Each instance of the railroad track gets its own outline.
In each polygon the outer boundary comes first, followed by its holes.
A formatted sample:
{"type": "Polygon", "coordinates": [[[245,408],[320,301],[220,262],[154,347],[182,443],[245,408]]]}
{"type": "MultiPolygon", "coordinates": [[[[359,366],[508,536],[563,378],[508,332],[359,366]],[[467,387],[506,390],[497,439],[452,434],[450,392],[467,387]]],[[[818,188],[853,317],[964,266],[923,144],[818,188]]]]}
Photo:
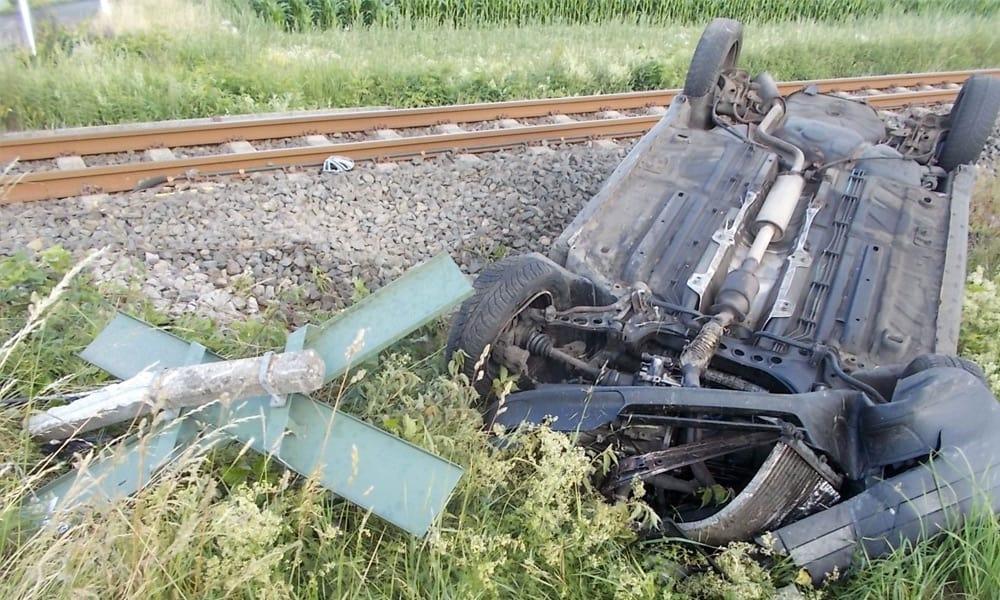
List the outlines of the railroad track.
{"type": "MultiPolygon", "coordinates": [[[[0,139],[0,165],[18,161],[0,181],[7,194],[0,202],[8,203],[68,197],[101,192],[119,192],[158,185],[175,180],[295,166],[319,165],[332,154],[359,160],[390,160],[446,152],[481,152],[547,141],[573,142],[604,138],[621,138],[641,135],[657,122],[679,89],[643,92],[410,109],[312,113],[287,116],[210,119],[6,135],[0,139]]],[[[861,98],[880,110],[953,101],[962,82],[973,73],[1000,74],[1000,69],[786,82],[778,85],[785,94],[813,84],[821,91],[861,98]]]]}

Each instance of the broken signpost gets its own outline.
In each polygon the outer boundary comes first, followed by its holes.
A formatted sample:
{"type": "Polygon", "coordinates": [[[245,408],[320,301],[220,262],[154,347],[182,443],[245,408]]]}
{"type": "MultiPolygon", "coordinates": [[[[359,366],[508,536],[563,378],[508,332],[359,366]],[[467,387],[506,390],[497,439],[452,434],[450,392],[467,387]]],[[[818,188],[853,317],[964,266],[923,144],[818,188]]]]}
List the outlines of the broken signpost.
{"type": "MultiPolygon", "coordinates": [[[[109,452],[60,477],[36,492],[27,510],[51,520],[55,514],[80,505],[127,496],[144,487],[161,467],[220,432],[278,460],[281,464],[305,476],[315,477],[323,487],[417,536],[422,536],[441,512],[463,471],[460,467],[358,419],[299,393],[280,397],[264,395],[245,400],[179,409],[178,417],[156,424],[150,433],[112,448],[109,452]]],[[[288,336],[285,352],[316,351],[325,365],[325,382],[344,376],[348,368],[376,357],[384,349],[455,306],[473,292],[466,278],[447,255],[437,255],[320,326],[304,326],[288,336]]],[[[124,314],[117,315],[80,356],[124,381],[153,366],[166,369],[221,361],[197,342],[189,342],[124,314]]]]}

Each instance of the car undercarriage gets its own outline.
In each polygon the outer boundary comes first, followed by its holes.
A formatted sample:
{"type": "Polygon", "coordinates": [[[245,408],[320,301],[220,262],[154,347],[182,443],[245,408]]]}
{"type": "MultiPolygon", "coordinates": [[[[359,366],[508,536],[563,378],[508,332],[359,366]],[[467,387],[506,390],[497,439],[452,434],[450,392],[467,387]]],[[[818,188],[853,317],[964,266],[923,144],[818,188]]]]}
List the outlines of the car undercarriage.
{"type": "Polygon", "coordinates": [[[596,452],[613,449],[617,464],[595,483],[610,500],[639,495],[663,517],[661,530],[711,544],[754,538],[788,555],[817,579],[848,566],[859,549],[875,555],[933,532],[980,500],[998,507],[1000,411],[977,366],[956,356],[965,274],[968,219],[975,160],[1000,108],[1000,81],[983,76],[969,79],[949,115],[914,114],[891,127],[867,104],[807,88],[783,98],[768,73],[753,76],[737,67],[743,26],[721,18],[709,26],[697,47],[684,89],[658,124],[643,137],[545,255],[510,256],[484,270],[452,325],[448,352],[464,352],[466,371],[483,397],[488,423],[514,428],[524,423],[546,423],[596,452]],[[516,380],[518,392],[497,397],[493,383],[499,376],[516,380]]]}

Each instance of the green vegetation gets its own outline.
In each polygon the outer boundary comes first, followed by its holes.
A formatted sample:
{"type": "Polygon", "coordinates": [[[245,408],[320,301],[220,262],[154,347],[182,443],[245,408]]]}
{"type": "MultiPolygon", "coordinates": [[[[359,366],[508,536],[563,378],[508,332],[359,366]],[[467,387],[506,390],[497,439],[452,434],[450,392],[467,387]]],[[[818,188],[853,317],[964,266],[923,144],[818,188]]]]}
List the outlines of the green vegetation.
{"type": "Polygon", "coordinates": [[[874,562],[854,576],[847,584],[831,590],[831,597],[847,600],[935,600],[1000,598],[1000,523],[994,514],[984,510],[972,515],[957,531],[946,533],[927,543],[901,549],[888,558],[874,562]]]}
{"type": "MultiPolygon", "coordinates": [[[[603,464],[545,429],[523,433],[517,446],[499,451],[488,444],[466,380],[439,354],[445,326],[439,322],[400,344],[338,394],[336,385],[317,397],[463,465],[467,471],[442,521],[424,541],[414,539],[245,449],[231,446],[183,461],[137,497],[84,515],[65,532],[27,530],[17,518],[20,501],[33,486],[66,467],[43,455],[22,429],[26,407],[0,406],[0,598],[152,597],[465,598],[765,599],[797,577],[794,568],[745,544],[734,544],[714,556],[716,572],[695,549],[674,541],[638,542],[631,525],[653,517],[642,503],[609,505],[592,488],[589,475],[603,464]]],[[[0,57],[0,112],[9,128],[109,123],[302,108],[383,104],[408,106],[679,86],[704,19],[720,9],[716,2],[465,0],[346,1],[272,0],[273,21],[303,32],[289,32],[226,4],[123,2],[100,28],[72,33],[42,32],[39,58],[9,52],[0,57]]],[[[753,15],[745,50],[745,65],[787,79],[996,66],[1000,61],[995,18],[997,1],[904,0],[797,2],[726,0],[729,15],[753,15]]],[[[118,307],[234,358],[280,348],[289,327],[276,313],[222,327],[192,315],[170,322],[131,289],[98,288],[85,273],[72,280],[49,308],[36,312],[74,262],[66,252],[56,249],[0,259],[0,398],[86,390],[107,377],[76,356],[118,307]]],[[[844,581],[807,593],[812,600],[1000,598],[1000,521],[985,509],[954,531],[867,564],[844,581]]],[[[973,211],[969,277],[960,352],[980,362],[1000,394],[1000,246],[995,235],[1000,212],[1000,177],[980,183],[973,211]]]]}
{"type": "MultiPolygon", "coordinates": [[[[744,544],[734,544],[715,555],[716,572],[695,549],[673,541],[637,542],[631,523],[654,518],[642,503],[608,505],[592,487],[589,475],[603,463],[573,447],[567,438],[542,429],[523,433],[516,447],[500,451],[487,444],[468,384],[455,364],[445,365],[440,353],[444,324],[438,323],[401,344],[364,374],[351,373],[352,383],[337,397],[339,385],[319,397],[463,465],[467,471],[440,525],[424,540],[416,540],[237,446],[218,449],[204,460],[191,457],[132,500],[85,515],[66,532],[24,530],[15,519],[19,502],[29,488],[61,467],[42,457],[21,428],[25,407],[0,408],[0,596],[22,598],[105,597],[506,598],[765,599],[797,577],[795,569],[744,544]]],[[[232,357],[281,348],[287,326],[273,315],[220,328],[194,315],[169,324],[130,289],[96,289],[84,274],[71,283],[52,307],[39,315],[33,333],[0,349],[0,397],[84,389],[103,380],[104,375],[75,356],[118,306],[232,357]]],[[[955,531],[873,562],[825,590],[806,590],[811,599],[917,600],[1000,597],[1000,522],[984,509],[955,531]]],[[[12,340],[73,261],[59,248],[0,260],[0,339],[12,340]]],[[[983,270],[981,244],[973,245],[961,352],[981,362],[1000,393],[1000,342],[995,335],[1000,313],[1000,272],[983,270]]],[[[980,206],[996,206],[996,178],[981,186],[980,206]]]]}
{"type": "Polygon", "coordinates": [[[265,20],[282,25],[288,30],[379,25],[395,27],[419,23],[432,23],[466,27],[480,27],[485,25],[592,24],[617,20],[653,24],[701,24],[721,15],[747,22],[784,22],[801,19],[836,21],[853,18],[889,15],[939,13],[993,16],[1000,10],[1000,2],[993,0],[733,0],[487,0],[472,2],[465,0],[249,0],[255,12],[265,20]]]}
{"type": "MultiPolygon", "coordinates": [[[[17,0],[0,0],[0,15],[15,13],[18,11],[17,0]]],[[[72,0],[29,0],[28,5],[32,8],[52,5],[67,2],[72,0]]]]}
{"type": "MultiPolygon", "coordinates": [[[[89,31],[39,35],[40,54],[35,60],[14,52],[0,55],[0,114],[8,129],[87,125],[311,108],[386,105],[401,107],[609,92],[680,86],[703,23],[688,25],[611,22],[589,25],[534,25],[525,27],[463,28],[430,24],[400,28],[381,26],[290,33],[264,23],[252,14],[212,3],[196,6],[182,0],[152,4],[142,1],[115,6],[111,22],[89,31]]],[[[743,64],[752,71],[769,70],[781,80],[987,67],[1000,64],[1000,41],[995,34],[997,20],[958,14],[886,16],[836,22],[771,23],[748,26],[743,64]]]]}
{"type": "MultiPolygon", "coordinates": [[[[125,505],[86,514],[66,532],[43,530],[32,535],[18,528],[15,517],[18,504],[30,485],[54,470],[22,432],[23,407],[0,411],[0,534],[0,596],[7,598],[98,597],[379,597],[383,598],[564,597],[654,598],[670,587],[677,562],[705,567],[702,559],[675,545],[647,552],[634,544],[633,520],[649,514],[640,504],[609,505],[593,489],[588,478],[595,462],[560,435],[541,430],[524,433],[516,450],[494,451],[487,442],[467,381],[439,358],[442,327],[438,325],[400,346],[365,376],[351,375],[353,382],[342,396],[324,398],[393,432],[462,464],[467,471],[442,523],[425,541],[416,539],[323,492],[311,482],[289,478],[281,469],[237,447],[220,449],[205,461],[189,460],[125,505]]],[[[0,351],[0,374],[7,383],[4,396],[82,388],[102,380],[98,372],[75,356],[117,305],[159,322],[164,321],[127,290],[104,290],[111,302],[103,302],[85,276],[73,283],[32,334],[17,345],[0,351]]],[[[0,337],[11,340],[24,324],[29,307],[47,294],[70,264],[68,254],[55,248],[33,257],[19,256],[0,261],[0,281],[8,291],[0,306],[0,337]]],[[[209,322],[192,317],[173,324],[173,330],[230,356],[280,347],[285,326],[271,317],[215,331],[209,322]]],[[[745,584],[770,590],[767,574],[758,567],[745,584]]],[[[684,589],[719,579],[706,576],[680,584],[684,589]]],[[[749,578],[735,571],[739,582],[749,578]]]]}

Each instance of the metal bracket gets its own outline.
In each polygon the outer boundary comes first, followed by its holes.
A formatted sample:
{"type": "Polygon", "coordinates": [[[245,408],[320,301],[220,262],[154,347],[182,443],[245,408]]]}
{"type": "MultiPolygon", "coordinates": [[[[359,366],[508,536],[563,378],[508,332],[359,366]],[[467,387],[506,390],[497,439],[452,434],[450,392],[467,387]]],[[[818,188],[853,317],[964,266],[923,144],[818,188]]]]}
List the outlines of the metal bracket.
{"type": "Polygon", "coordinates": [[[795,305],[791,299],[792,293],[791,287],[794,281],[796,273],[800,268],[808,268],[812,263],[812,257],[805,247],[811,227],[816,216],[822,208],[822,204],[812,204],[806,209],[804,222],[797,237],[793,251],[787,257],[787,267],[781,279],[777,296],[767,320],[790,317],[794,313],[795,305]]]}
{"type": "Polygon", "coordinates": [[[270,405],[273,408],[284,406],[286,400],[277,393],[269,383],[268,371],[271,364],[271,360],[274,355],[273,351],[268,351],[263,355],[258,374],[258,382],[265,392],[267,392],[271,400],[270,405]]]}
{"type": "Polygon", "coordinates": [[[691,274],[687,282],[687,287],[698,295],[700,304],[709,285],[716,273],[729,249],[735,244],[736,236],[743,227],[744,222],[750,209],[757,201],[759,194],[752,190],[746,193],[739,209],[732,221],[717,230],[713,233],[712,240],[716,245],[716,249],[705,271],[691,274]]]}

